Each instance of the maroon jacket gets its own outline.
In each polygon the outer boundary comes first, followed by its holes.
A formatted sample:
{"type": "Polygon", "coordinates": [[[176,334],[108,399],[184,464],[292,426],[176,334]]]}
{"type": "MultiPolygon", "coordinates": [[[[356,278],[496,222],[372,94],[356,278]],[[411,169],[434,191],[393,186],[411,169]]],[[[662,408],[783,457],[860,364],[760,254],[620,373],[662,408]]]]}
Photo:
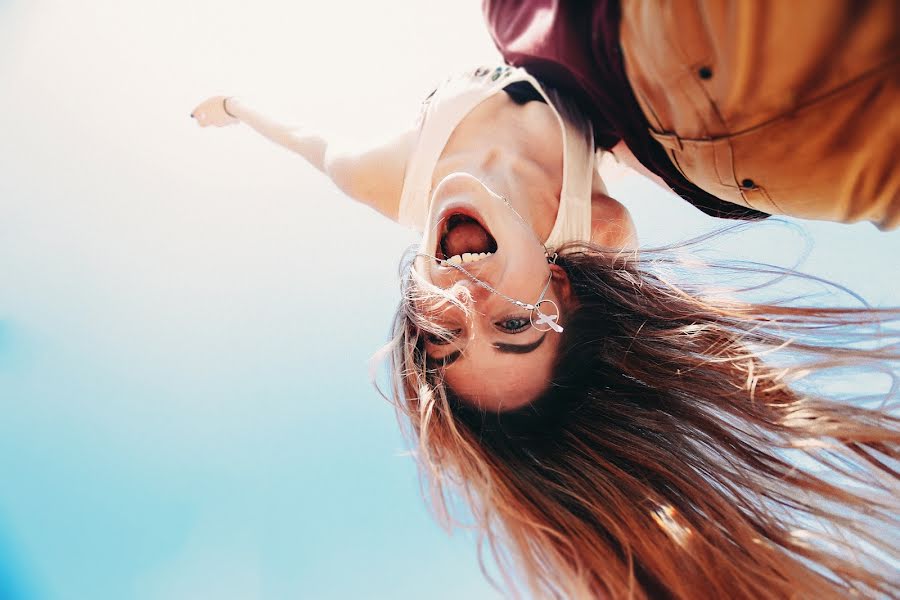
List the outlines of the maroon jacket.
{"type": "Polygon", "coordinates": [[[619,45],[620,6],[618,0],[573,1],[557,0],[484,0],[483,8],[491,36],[508,64],[525,68],[544,83],[558,89],[575,100],[592,121],[596,146],[609,150],[622,139],[638,160],[649,170],[662,178],[673,191],[702,211],[712,216],[739,219],[760,219],[768,214],[721,200],[691,183],[672,164],[665,151],[648,133],[650,126],[634,95],[626,75],[619,45]]]}

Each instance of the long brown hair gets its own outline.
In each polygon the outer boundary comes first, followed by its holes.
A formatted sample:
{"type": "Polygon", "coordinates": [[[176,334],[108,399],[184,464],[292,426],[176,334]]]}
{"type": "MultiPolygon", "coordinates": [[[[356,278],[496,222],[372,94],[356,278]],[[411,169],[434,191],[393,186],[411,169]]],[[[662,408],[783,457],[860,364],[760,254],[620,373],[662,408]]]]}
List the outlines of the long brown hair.
{"type": "MultiPolygon", "coordinates": [[[[900,594],[896,573],[898,420],[889,413],[895,390],[869,398],[825,397],[804,382],[811,374],[870,366],[894,379],[898,350],[896,331],[888,329],[900,318],[900,310],[798,306],[793,302],[742,302],[676,282],[666,271],[678,262],[671,250],[627,256],[587,244],[572,244],[558,251],[576,302],[566,313],[566,329],[553,377],[544,396],[514,412],[487,413],[462,401],[442,383],[440,371],[426,364],[423,334],[446,335],[415,310],[426,289],[407,260],[390,353],[393,397],[416,451],[425,490],[438,517],[448,526],[471,519],[491,550],[507,593],[517,595],[526,589],[539,598],[848,598],[900,594]],[[462,498],[467,519],[454,519],[462,498]]],[[[706,266],[706,270],[734,280],[749,272],[769,271],[783,278],[787,271],[736,265],[706,266]]]]}

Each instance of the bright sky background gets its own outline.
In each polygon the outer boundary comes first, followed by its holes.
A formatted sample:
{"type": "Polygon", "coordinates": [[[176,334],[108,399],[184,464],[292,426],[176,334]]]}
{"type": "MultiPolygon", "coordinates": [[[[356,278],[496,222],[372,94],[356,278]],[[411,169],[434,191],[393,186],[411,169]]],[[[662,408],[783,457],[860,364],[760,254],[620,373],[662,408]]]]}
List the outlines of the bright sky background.
{"type": "MultiPolygon", "coordinates": [[[[370,386],[368,358],[385,341],[397,291],[397,258],[417,236],[352,203],[297,158],[257,138],[248,129],[199,130],[187,116],[196,102],[216,93],[244,95],[303,125],[367,138],[391,133],[413,119],[419,100],[450,72],[498,60],[474,0],[439,4],[428,2],[122,1],[0,0],[0,598],[20,599],[487,598],[498,598],[479,573],[472,537],[444,534],[427,514],[391,408],[370,386]]],[[[876,304],[900,304],[900,237],[865,226],[818,224],[805,228],[815,248],[803,269],[845,283],[876,304]]],[[[684,238],[719,225],[671,196],[625,172],[610,182],[610,192],[632,207],[643,242],[654,244],[684,238]]],[[[730,253],[789,263],[802,251],[804,240],[789,228],[766,225],[730,241],[730,253]]]]}

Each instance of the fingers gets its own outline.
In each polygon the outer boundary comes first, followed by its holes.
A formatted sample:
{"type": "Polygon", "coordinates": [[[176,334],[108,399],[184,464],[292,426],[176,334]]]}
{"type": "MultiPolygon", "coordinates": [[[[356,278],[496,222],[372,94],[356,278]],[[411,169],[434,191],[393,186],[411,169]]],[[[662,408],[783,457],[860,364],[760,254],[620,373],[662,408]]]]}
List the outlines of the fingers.
{"type": "Polygon", "coordinates": [[[206,111],[198,108],[195,111],[191,113],[190,117],[194,119],[199,127],[206,127],[212,124],[210,120],[206,111]]]}
{"type": "Polygon", "coordinates": [[[209,125],[206,119],[207,116],[205,111],[200,110],[191,114],[191,117],[197,121],[198,126],[205,127],[209,125]]]}
{"type": "Polygon", "coordinates": [[[213,126],[219,127],[236,124],[240,121],[226,112],[224,105],[224,96],[213,96],[195,106],[189,117],[196,120],[198,126],[203,127],[213,126]]]}

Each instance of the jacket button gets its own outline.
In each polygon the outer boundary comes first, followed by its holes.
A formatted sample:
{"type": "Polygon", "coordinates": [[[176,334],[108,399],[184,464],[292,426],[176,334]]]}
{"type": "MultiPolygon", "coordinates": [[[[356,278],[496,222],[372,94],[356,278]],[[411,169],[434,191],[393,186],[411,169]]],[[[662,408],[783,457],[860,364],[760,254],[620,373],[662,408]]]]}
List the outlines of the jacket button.
{"type": "Polygon", "coordinates": [[[710,79],[713,75],[712,69],[707,66],[703,66],[698,70],[698,74],[700,78],[706,80],[710,79]]]}
{"type": "Polygon", "coordinates": [[[741,181],[741,187],[747,189],[751,189],[756,187],[755,183],[752,179],[746,178],[741,181]]]}

